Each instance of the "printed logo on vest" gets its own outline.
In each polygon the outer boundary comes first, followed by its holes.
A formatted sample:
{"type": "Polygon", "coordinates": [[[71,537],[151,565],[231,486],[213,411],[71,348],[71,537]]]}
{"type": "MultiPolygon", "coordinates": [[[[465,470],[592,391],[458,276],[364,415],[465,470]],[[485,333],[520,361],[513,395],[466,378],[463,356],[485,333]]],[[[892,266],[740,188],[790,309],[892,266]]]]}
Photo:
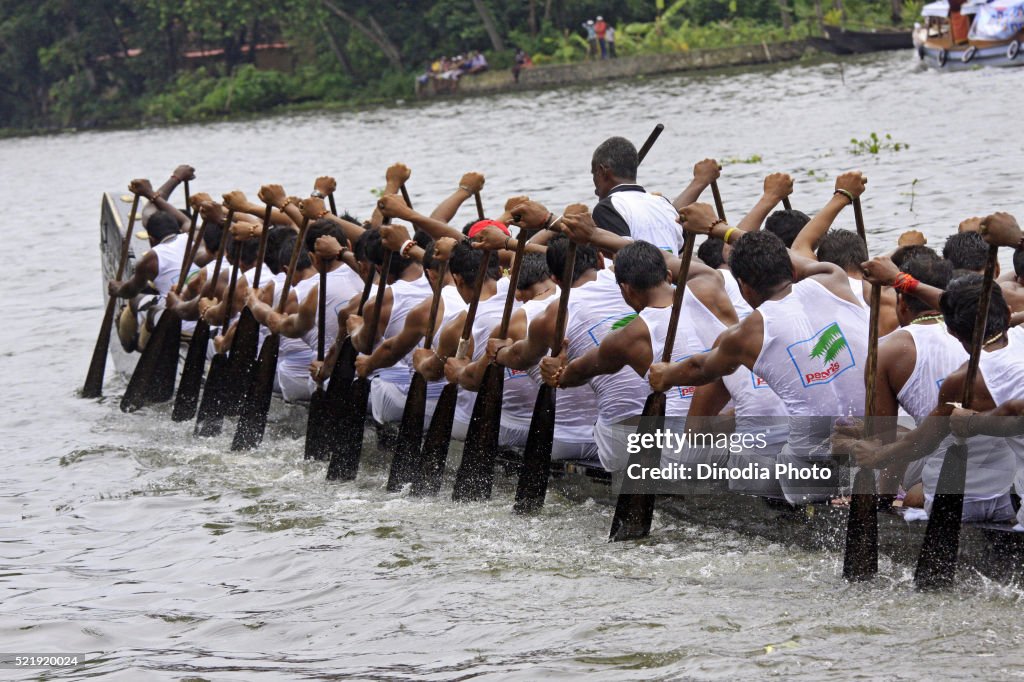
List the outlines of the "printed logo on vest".
{"type": "MultiPolygon", "coordinates": [[[[695,386],[676,386],[672,390],[679,399],[688,400],[692,398],[698,388],[695,386]]],[[[673,363],[679,363],[698,353],[692,353],[687,355],[681,356],[673,359],[673,363]]],[[[705,353],[710,351],[710,349],[705,349],[700,353],[705,353]]]]}
{"type": "Polygon", "coordinates": [[[808,339],[796,342],[786,348],[805,388],[829,383],[845,371],[856,366],[855,361],[844,333],[837,322],[833,322],[808,339]]]}
{"type": "Polygon", "coordinates": [[[762,378],[752,372],[750,373],[752,384],[754,389],[769,389],[768,383],[762,378]]]}
{"type": "Polygon", "coordinates": [[[505,370],[505,379],[519,379],[524,377],[528,378],[530,376],[526,370],[511,369],[506,367],[505,370]]]}
{"type": "Polygon", "coordinates": [[[634,320],[638,316],[637,312],[624,315],[617,314],[604,318],[591,327],[587,329],[587,334],[594,346],[598,346],[603,338],[611,331],[615,331],[624,327],[634,320]]]}

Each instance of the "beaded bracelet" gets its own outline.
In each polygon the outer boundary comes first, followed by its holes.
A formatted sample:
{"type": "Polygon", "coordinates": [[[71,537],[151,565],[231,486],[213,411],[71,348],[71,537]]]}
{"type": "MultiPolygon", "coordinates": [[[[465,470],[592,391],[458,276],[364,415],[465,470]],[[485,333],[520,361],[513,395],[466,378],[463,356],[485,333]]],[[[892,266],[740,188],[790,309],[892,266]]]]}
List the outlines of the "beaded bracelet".
{"type": "Polygon", "coordinates": [[[721,224],[725,224],[727,222],[724,218],[719,218],[712,222],[708,229],[708,236],[712,235],[714,228],[721,224]]]}
{"type": "Polygon", "coordinates": [[[854,197],[850,191],[844,189],[838,188],[834,191],[834,195],[840,195],[840,194],[849,200],[850,204],[854,204],[854,197]]]}
{"type": "Polygon", "coordinates": [[[901,293],[908,294],[913,292],[919,286],[919,281],[911,275],[901,271],[894,279],[893,288],[901,293]]]}

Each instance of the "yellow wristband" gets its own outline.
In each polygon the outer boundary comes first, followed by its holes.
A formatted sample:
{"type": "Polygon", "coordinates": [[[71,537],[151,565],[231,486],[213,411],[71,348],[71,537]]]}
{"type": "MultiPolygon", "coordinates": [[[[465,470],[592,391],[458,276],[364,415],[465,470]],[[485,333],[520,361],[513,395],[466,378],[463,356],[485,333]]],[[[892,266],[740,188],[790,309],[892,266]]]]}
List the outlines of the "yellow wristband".
{"type": "Polygon", "coordinates": [[[724,243],[727,244],[729,243],[731,235],[738,228],[730,227],[725,233],[723,239],[724,243]]]}

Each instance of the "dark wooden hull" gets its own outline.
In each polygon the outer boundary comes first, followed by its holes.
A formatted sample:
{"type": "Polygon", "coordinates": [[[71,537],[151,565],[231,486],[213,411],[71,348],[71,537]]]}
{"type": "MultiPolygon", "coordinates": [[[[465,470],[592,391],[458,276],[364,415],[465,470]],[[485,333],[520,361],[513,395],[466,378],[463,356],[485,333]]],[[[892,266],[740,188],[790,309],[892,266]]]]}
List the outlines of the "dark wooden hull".
{"type": "Polygon", "coordinates": [[[858,54],[882,51],[908,49],[913,47],[912,30],[894,30],[882,29],[874,31],[860,31],[825,25],[823,28],[826,38],[838,54],[858,54]]]}

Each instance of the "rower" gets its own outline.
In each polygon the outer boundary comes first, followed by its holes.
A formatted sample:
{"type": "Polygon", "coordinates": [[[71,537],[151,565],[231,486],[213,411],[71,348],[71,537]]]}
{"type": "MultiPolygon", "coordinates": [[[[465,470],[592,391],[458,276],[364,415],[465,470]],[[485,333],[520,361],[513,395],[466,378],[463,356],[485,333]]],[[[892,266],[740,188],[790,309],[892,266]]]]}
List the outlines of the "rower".
{"type": "MultiPolygon", "coordinates": [[[[915,425],[920,425],[938,405],[940,386],[944,379],[966,363],[968,356],[960,341],[949,332],[940,312],[914,296],[899,293],[899,288],[906,289],[915,281],[946,290],[954,270],[949,262],[937,256],[919,255],[905,262],[899,271],[905,274],[897,291],[897,308],[901,329],[889,335],[879,345],[874,417],[879,421],[873,432],[884,442],[896,440],[896,413],[900,407],[913,417],[915,425]]],[[[1006,521],[1014,516],[1008,493],[1014,465],[1013,454],[1007,449],[1005,439],[979,436],[969,440],[971,463],[967,470],[963,516],[963,521],[1006,521]]],[[[923,486],[922,505],[929,513],[946,449],[953,441],[947,437],[930,455],[916,461],[922,464],[917,475],[905,476],[909,462],[903,461],[885,472],[903,480],[905,489],[910,490],[916,477],[923,486]]],[[[913,506],[914,496],[908,494],[904,506],[913,506]]]]}
{"type": "MultiPolygon", "coordinates": [[[[516,284],[515,300],[521,305],[512,312],[509,323],[509,338],[516,339],[524,337],[531,317],[535,317],[557,299],[559,290],[552,278],[544,255],[537,253],[524,254],[516,284]]],[[[504,367],[503,397],[500,424],[499,443],[504,447],[519,449],[525,447],[539,385],[527,371],[504,367]]],[[[472,391],[480,391],[487,366],[493,361],[494,355],[488,352],[490,339],[495,339],[500,331],[500,323],[487,327],[482,325],[480,336],[474,335],[474,359],[459,370],[456,377],[461,388],[472,391]]],[[[490,311],[492,306],[480,306],[478,318],[484,310],[490,311]]],[[[496,312],[503,310],[504,297],[500,297],[501,308],[494,306],[496,312]]],[[[458,363],[449,361],[453,365],[458,363]]]]}
{"type": "MultiPolygon", "coordinates": [[[[389,272],[383,270],[385,248],[378,230],[368,232],[365,248],[367,257],[378,268],[382,281],[378,286],[387,286],[379,314],[377,329],[371,329],[363,323],[365,319],[374,319],[376,302],[373,298],[366,303],[363,316],[349,315],[346,324],[354,346],[362,355],[370,354],[384,341],[398,335],[404,327],[406,318],[412,309],[432,296],[430,281],[426,278],[421,264],[399,253],[392,253],[389,272]]],[[[373,419],[379,424],[395,423],[401,420],[411,381],[411,368],[403,354],[390,365],[381,365],[376,371],[371,383],[370,400],[373,419]]],[[[422,247],[429,244],[429,237],[424,233],[417,233],[419,242],[412,242],[422,247]]]]}
{"type": "MultiPolygon", "coordinates": [[[[944,454],[944,440],[950,433],[950,417],[962,396],[967,371],[966,354],[970,350],[982,289],[982,276],[971,273],[952,280],[938,299],[945,326],[956,339],[962,352],[960,366],[947,376],[938,388],[935,402],[916,428],[890,443],[883,444],[877,440],[845,440],[850,432],[840,429],[836,447],[848,448],[859,466],[878,468],[910,462],[935,452],[938,447],[944,454]]],[[[998,287],[993,286],[971,408],[980,411],[994,410],[998,403],[1021,397],[1024,384],[1024,329],[1008,327],[1010,312],[998,287]]],[[[975,447],[985,442],[986,435],[969,438],[968,485],[982,477],[988,482],[975,495],[982,497],[987,493],[991,501],[964,507],[965,515],[986,514],[1000,519],[1013,512],[1005,507],[1001,493],[1009,489],[1011,460],[1005,459],[1016,454],[1018,478],[1024,461],[1024,438],[1006,438],[1003,447],[975,447]]],[[[916,281],[904,279],[896,283],[890,265],[876,259],[864,264],[874,282],[890,281],[901,286],[903,293],[912,294],[934,307],[936,289],[916,281]]],[[[916,347],[921,349],[922,334],[914,337],[916,347]]]]}
{"type": "MultiPolygon", "coordinates": [[[[719,221],[710,205],[696,204],[683,210],[685,230],[721,237],[734,248],[729,262],[745,300],[756,310],[721,334],[711,352],[694,354],[681,363],[654,363],[649,374],[652,389],[663,392],[673,386],[699,386],[731,374],[742,365],[764,380],[785,403],[790,420],[789,440],[779,455],[779,461],[811,474],[825,475],[825,469],[833,482],[829,440],[832,418],[863,413],[864,401],[863,367],[867,349],[867,312],[852,290],[846,273],[831,263],[817,263],[790,252],[776,235],[763,231],[744,233],[719,221]]],[[[790,476],[779,481],[786,497],[793,504],[824,500],[834,493],[832,486],[790,476]]]]}
{"type": "MultiPolygon", "coordinates": [[[[538,384],[543,380],[540,374],[539,362],[549,351],[554,342],[558,305],[556,299],[542,307],[529,302],[513,315],[507,339],[492,338],[489,342],[488,353],[499,364],[512,369],[525,370],[538,384]]],[[[551,456],[552,460],[596,460],[599,455],[594,439],[594,425],[597,420],[597,396],[588,382],[580,386],[562,389],[558,394],[551,456]]],[[[576,250],[571,287],[575,289],[595,280],[604,263],[596,248],[590,244],[579,244],[576,250]]],[[[558,235],[549,241],[544,256],[553,282],[560,287],[567,286],[560,279],[565,267],[569,241],[564,235],[558,235]]]]}

